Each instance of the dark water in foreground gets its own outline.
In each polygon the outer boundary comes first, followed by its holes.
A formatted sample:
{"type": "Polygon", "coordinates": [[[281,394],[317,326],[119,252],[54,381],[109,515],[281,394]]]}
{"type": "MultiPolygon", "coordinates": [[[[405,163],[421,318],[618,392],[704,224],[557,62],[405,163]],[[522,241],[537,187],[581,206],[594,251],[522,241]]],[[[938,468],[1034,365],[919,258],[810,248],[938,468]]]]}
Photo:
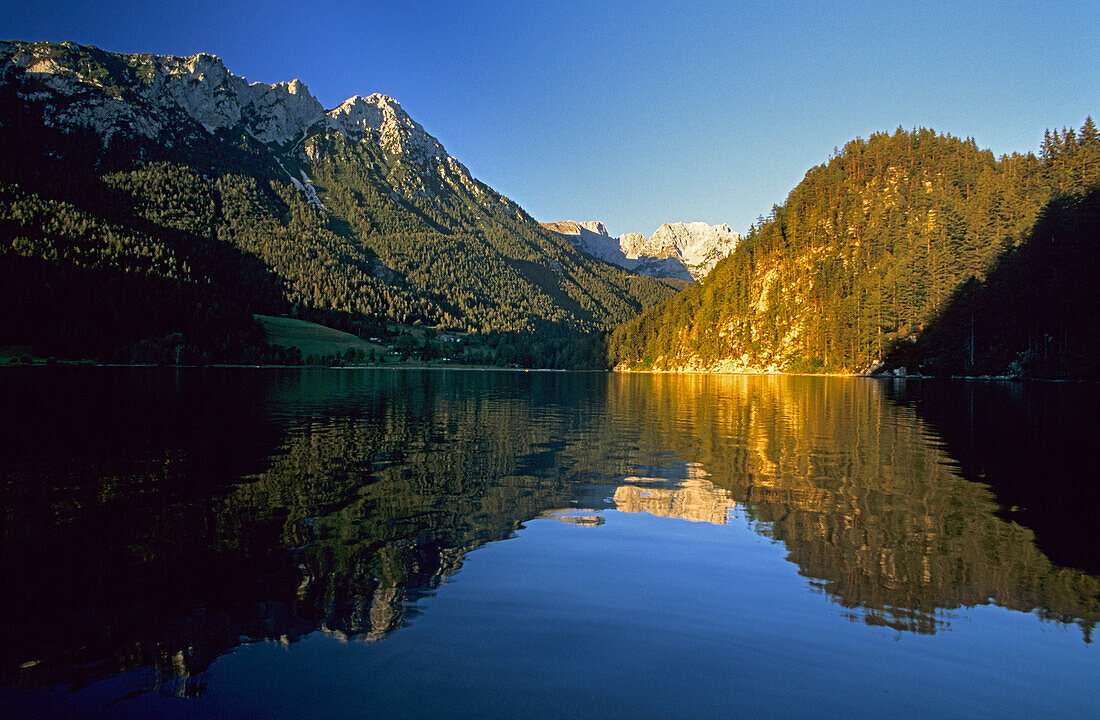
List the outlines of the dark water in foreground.
{"type": "Polygon", "coordinates": [[[1096,387],[769,377],[660,376],[439,371],[33,369],[0,371],[0,471],[2,511],[0,716],[9,717],[738,717],[1092,717],[1100,705],[1100,656],[1093,638],[1098,608],[1096,387]]]}

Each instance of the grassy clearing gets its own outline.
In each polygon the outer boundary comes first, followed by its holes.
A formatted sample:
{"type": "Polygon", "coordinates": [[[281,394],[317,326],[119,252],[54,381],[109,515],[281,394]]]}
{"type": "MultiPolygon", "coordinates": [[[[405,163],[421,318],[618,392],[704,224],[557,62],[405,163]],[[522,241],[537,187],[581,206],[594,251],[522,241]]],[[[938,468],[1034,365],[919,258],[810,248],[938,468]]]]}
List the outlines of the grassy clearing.
{"type": "Polygon", "coordinates": [[[19,361],[21,358],[29,360],[32,356],[32,346],[28,345],[8,345],[6,346],[0,346],[0,363],[19,361]]]}
{"type": "Polygon", "coordinates": [[[255,315],[255,318],[261,322],[271,343],[285,347],[295,347],[301,352],[304,360],[310,356],[321,357],[336,355],[344,352],[349,349],[362,349],[364,353],[372,351],[380,352],[385,350],[384,346],[368,342],[348,333],[314,323],[293,318],[255,315]]]}

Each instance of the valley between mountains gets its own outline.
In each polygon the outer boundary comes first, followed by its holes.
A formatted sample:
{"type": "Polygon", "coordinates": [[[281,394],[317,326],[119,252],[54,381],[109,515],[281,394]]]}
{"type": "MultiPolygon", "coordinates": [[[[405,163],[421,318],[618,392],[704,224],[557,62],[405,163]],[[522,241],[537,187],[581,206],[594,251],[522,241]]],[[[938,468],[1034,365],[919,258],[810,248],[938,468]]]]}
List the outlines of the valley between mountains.
{"type": "Polygon", "coordinates": [[[540,221],[477,179],[393,99],[383,95],[355,96],[327,111],[301,82],[248,83],[211,54],[186,57],[114,53],[73,43],[0,42],[0,363],[50,358],[157,364],[444,363],[556,368],[728,372],[905,373],[1067,378],[1097,378],[1100,250],[1100,137],[1091,118],[1079,129],[1048,130],[1040,152],[997,157],[974,142],[924,129],[887,131],[851,141],[820,165],[742,236],[727,225],[669,221],[648,237],[634,232],[612,239],[599,221],[540,221]],[[296,323],[320,345],[294,342],[279,331],[296,323]]]}

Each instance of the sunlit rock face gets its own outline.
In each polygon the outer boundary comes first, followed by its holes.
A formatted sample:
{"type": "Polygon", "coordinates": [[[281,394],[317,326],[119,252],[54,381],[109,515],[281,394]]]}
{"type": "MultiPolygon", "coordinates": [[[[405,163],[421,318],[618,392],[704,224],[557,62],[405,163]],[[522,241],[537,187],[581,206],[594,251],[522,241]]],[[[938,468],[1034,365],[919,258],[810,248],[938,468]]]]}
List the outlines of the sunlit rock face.
{"type": "Polygon", "coordinates": [[[299,79],[271,84],[249,81],[229,71],[218,57],[203,53],[185,57],[163,55],[110,53],[88,45],[16,42],[0,42],[0,78],[44,125],[66,134],[91,132],[98,136],[103,153],[116,148],[143,157],[150,147],[186,151],[223,138],[237,143],[243,134],[267,146],[260,154],[268,155],[313,204],[323,207],[308,175],[302,170],[338,150],[337,135],[348,145],[372,145],[386,166],[395,198],[433,200],[453,193],[468,194],[484,210],[498,210],[512,217],[522,214],[518,206],[483,185],[392,98],[384,95],[354,96],[327,111],[299,79]]]}
{"type": "Polygon", "coordinates": [[[270,84],[251,82],[230,72],[218,57],[203,53],[188,57],[110,53],[71,44],[0,42],[0,72],[10,78],[21,78],[36,89],[22,99],[38,102],[48,125],[89,128],[106,137],[125,132],[151,138],[176,131],[180,113],[210,133],[240,128],[262,142],[280,145],[301,140],[311,131],[337,131],[357,141],[369,140],[390,153],[403,155],[420,162],[431,160],[457,171],[443,147],[403,110],[397,101],[384,95],[353,96],[328,112],[300,80],[270,84]]]}
{"type": "Polygon", "coordinates": [[[582,250],[594,256],[640,274],[661,278],[673,278],[688,281],[700,280],[707,275],[717,262],[731,253],[741,238],[726,224],[711,226],[702,222],[663,224],[649,239],[639,233],[628,233],[616,238],[610,237],[602,223],[597,221],[560,221],[543,224],[548,228],[568,238],[582,250]]]}
{"type": "Polygon", "coordinates": [[[597,221],[563,221],[551,223],[544,223],[546,227],[568,239],[584,252],[606,261],[633,270],[633,265],[620,246],[618,240],[609,236],[603,224],[597,221]]]}
{"type": "Polygon", "coordinates": [[[406,197],[433,198],[445,187],[472,195],[478,202],[497,203],[506,214],[515,215],[518,209],[509,201],[490,192],[487,187],[474,179],[466,167],[448,153],[441,144],[403,110],[399,102],[388,96],[376,93],[367,97],[353,96],[325,115],[322,132],[303,146],[303,154],[311,161],[328,152],[326,143],[318,141],[324,134],[339,133],[355,142],[372,144],[380,148],[391,163],[400,162],[412,170],[392,179],[399,193],[406,197]]]}
{"type": "Polygon", "coordinates": [[[683,223],[683,222],[663,224],[638,251],[638,257],[645,256],[660,258],[670,257],[680,259],[693,278],[698,280],[706,276],[718,261],[731,253],[741,239],[740,235],[732,231],[728,224],[712,226],[702,222],[683,223]]]}
{"type": "Polygon", "coordinates": [[[404,111],[395,99],[377,93],[365,98],[355,95],[327,114],[329,127],[358,140],[369,139],[389,152],[408,155],[421,160],[443,158],[447,156],[444,148],[404,111]]]}
{"type": "Polygon", "coordinates": [[[128,55],[105,52],[70,44],[8,42],[0,44],[0,72],[11,79],[19,76],[34,83],[36,90],[28,99],[40,103],[43,120],[49,126],[92,129],[108,142],[117,135],[153,138],[177,131],[180,114],[212,133],[240,126],[261,142],[281,144],[298,138],[325,115],[323,107],[299,80],[274,84],[252,83],[229,72],[218,57],[203,53],[187,57],[156,55],[128,55]]]}
{"type": "Polygon", "coordinates": [[[268,86],[261,83],[254,83],[249,86],[251,98],[251,109],[256,113],[256,118],[252,123],[254,136],[265,142],[284,143],[296,139],[307,131],[321,116],[323,109],[304,84],[296,79],[289,82],[282,82],[268,86]]]}

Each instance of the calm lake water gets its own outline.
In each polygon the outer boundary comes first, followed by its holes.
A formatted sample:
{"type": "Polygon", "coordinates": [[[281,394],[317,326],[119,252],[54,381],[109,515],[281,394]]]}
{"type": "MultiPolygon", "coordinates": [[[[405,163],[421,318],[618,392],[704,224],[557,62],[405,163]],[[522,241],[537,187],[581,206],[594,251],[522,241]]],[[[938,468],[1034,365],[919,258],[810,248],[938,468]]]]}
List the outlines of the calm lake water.
{"type": "Polygon", "coordinates": [[[32,368],[0,371],[3,647],[0,651],[0,715],[5,717],[648,718],[694,717],[963,718],[1095,717],[1100,701],[1100,656],[1092,635],[1100,610],[1096,417],[1100,393],[1095,385],[1015,384],[784,377],[670,376],[458,371],[32,368]]]}

